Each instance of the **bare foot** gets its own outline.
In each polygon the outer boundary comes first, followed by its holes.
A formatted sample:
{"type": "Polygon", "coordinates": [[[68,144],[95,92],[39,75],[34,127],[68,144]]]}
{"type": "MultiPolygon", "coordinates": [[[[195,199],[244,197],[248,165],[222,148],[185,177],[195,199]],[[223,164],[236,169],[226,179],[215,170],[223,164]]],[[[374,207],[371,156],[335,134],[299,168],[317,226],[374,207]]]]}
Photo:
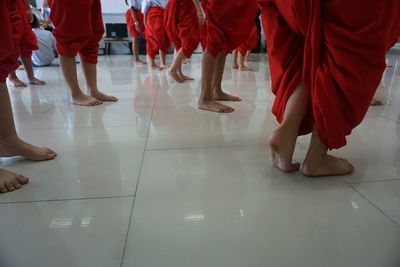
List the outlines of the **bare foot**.
{"type": "Polygon", "coordinates": [[[182,83],[186,80],[181,76],[180,76],[178,72],[174,70],[169,70],[168,72],[169,76],[173,78],[176,82],[181,83],[182,83]]]}
{"type": "Polygon", "coordinates": [[[170,66],[171,65],[165,64],[160,64],[160,68],[163,69],[168,69],[170,66]]]}
{"type": "Polygon", "coordinates": [[[252,71],[251,67],[245,66],[240,66],[239,69],[241,71],[252,71]]]}
{"type": "Polygon", "coordinates": [[[219,91],[217,92],[214,91],[213,95],[213,99],[219,101],[232,101],[236,102],[238,101],[242,101],[241,98],[226,93],[221,90],[217,90],[219,91]]]}
{"type": "Polygon", "coordinates": [[[84,106],[96,106],[102,104],[102,101],[97,99],[93,97],[82,94],[78,96],[71,97],[71,101],[70,101],[72,104],[84,106]]]}
{"type": "Polygon", "coordinates": [[[20,189],[21,187],[29,182],[28,178],[6,170],[2,169],[0,169],[0,193],[4,193],[9,192],[20,189]]]}
{"type": "Polygon", "coordinates": [[[300,170],[300,163],[293,163],[292,159],[295,148],[297,137],[297,133],[292,133],[284,128],[282,126],[270,134],[268,142],[270,147],[270,153],[271,159],[274,165],[281,170],[285,172],[292,172],[300,170]]]}
{"type": "Polygon", "coordinates": [[[17,87],[27,87],[27,84],[26,84],[17,78],[9,78],[9,80],[12,86],[17,87]]]}
{"type": "Polygon", "coordinates": [[[233,63],[232,65],[232,69],[238,69],[239,67],[239,65],[237,63],[233,63]]]}
{"type": "Polygon", "coordinates": [[[43,85],[47,84],[45,82],[34,77],[34,78],[29,80],[29,84],[38,85],[43,85]]]}
{"type": "Polygon", "coordinates": [[[183,64],[187,64],[191,63],[191,60],[186,58],[185,60],[184,58],[183,62],[182,60],[183,64]]]}
{"type": "Polygon", "coordinates": [[[374,97],[370,104],[370,106],[380,106],[384,105],[383,102],[375,98],[374,97]]]}
{"type": "Polygon", "coordinates": [[[154,63],[152,63],[148,65],[149,67],[150,68],[156,70],[161,70],[162,68],[156,64],[154,63]]]}
{"type": "Polygon", "coordinates": [[[90,96],[98,100],[108,102],[116,102],[119,100],[114,96],[108,95],[101,92],[97,90],[95,91],[90,93],[90,96]]]}
{"type": "Polygon", "coordinates": [[[208,100],[204,101],[199,101],[198,108],[204,110],[206,110],[219,113],[230,113],[234,111],[234,109],[230,107],[217,102],[212,100],[208,100]]]}
{"type": "Polygon", "coordinates": [[[135,63],[135,65],[145,65],[148,64],[144,61],[140,60],[136,60],[135,63]]]}
{"type": "Polygon", "coordinates": [[[43,161],[50,160],[54,159],[58,154],[49,148],[45,147],[37,147],[25,142],[19,138],[15,136],[5,139],[0,145],[0,156],[5,157],[22,156],[30,159],[36,161],[43,161]]]}
{"type": "Polygon", "coordinates": [[[328,176],[333,176],[346,175],[350,174],[354,172],[354,168],[352,164],[347,161],[347,160],[329,155],[325,155],[318,158],[306,158],[303,164],[302,171],[305,176],[313,177],[328,176]]]}

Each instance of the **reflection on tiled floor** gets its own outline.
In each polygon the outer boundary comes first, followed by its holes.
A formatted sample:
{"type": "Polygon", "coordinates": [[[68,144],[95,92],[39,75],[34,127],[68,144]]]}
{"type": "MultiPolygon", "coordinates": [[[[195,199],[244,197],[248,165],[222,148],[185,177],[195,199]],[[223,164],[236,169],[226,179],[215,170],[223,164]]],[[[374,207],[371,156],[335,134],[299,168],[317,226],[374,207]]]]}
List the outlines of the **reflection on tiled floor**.
{"type": "MultiPolygon", "coordinates": [[[[387,63],[393,67],[386,69],[377,97],[386,103],[381,107],[371,107],[364,122],[354,130],[347,147],[333,153],[347,158],[356,165],[356,172],[350,176],[313,179],[303,177],[300,173],[284,174],[272,166],[268,157],[267,136],[277,124],[270,111],[274,97],[270,91],[269,69],[264,56],[252,55],[252,72],[233,71],[228,58],[223,85],[225,89],[242,97],[242,102],[232,104],[236,111],[231,114],[218,114],[197,110],[196,105],[199,95],[200,55],[194,55],[191,63],[184,66],[185,72],[196,78],[194,82],[179,84],[172,82],[165,71],[149,72],[146,66],[133,67],[131,56],[115,56],[99,57],[99,87],[119,97],[120,101],[91,108],[72,106],[66,100],[68,96],[59,67],[36,68],[36,74],[48,83],[44,86],[33,86],[23,89],[9,88],[17,127],[22,138],[39,145],[48,145],[60,154],[54,161],[34,163],[21,158],[3,158],[0,166],[31,177],[31,183],[19,191],[0,195],[0,267],[99,267],[226,267],[287,267],[400,267],[400,54],[389,54],[387,63]]],[[[304,158],[310,137],[301,137],[293,158],[300,161],[304,158]]],[[[78,79],[84,85],[82,73],[78,79]]]]}

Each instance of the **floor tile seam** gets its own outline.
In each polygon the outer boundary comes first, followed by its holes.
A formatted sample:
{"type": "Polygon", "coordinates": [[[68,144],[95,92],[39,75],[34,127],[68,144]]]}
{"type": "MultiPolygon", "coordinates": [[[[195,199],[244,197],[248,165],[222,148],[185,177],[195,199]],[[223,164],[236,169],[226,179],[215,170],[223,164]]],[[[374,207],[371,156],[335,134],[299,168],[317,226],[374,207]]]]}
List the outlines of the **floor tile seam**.
{"type": "Polygon", "coordinates": [[[133,195],[119,195],[121,196],[116,196],[92,197],[72,198],[52,199],[34,200],[18,201],[0,202],[0,207],[3,205],[19,204],[38,203],[57,202],[61,202],[78,201],[93,200],[112,199],[117,199],[132,198],[135,196],[133,195]]]}

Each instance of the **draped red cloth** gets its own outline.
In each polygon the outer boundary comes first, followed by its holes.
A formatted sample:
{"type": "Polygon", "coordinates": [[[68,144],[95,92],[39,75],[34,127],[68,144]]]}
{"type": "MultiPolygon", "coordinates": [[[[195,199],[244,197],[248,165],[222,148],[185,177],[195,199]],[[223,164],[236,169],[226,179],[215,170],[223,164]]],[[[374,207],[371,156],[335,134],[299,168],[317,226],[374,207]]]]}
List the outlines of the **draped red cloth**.
{"type": "Polygon", "coordinates": [[[257,30],[257,26],[255,23],[254,26],[252,28],[249,36],[244,43],[240,45],[237,49],[239,53],[243,56],[245,56],[247,52],[247,51],[255,49],[258,45],[260,38],[260,36],[257,30]]]}
{"type": "Polygon", "coordinates": [[[126,12],[126,21],[128,28],[130,32],[130,36],[133,37],[138,37],[141,35],[139,34],[144,34],[145,30],[143,13],[142,13],[138,10],[134,10],[136,17],[139,23],[139,28],[140,26],[141,33],[140,33],[136,30],[135,23],[131,11],[130,7],[126,12]]]}
{"type": "Polygon", "coordinates": [[[147,43],[146,45],[147,55],[153,60],[160,49],[163,53],[167,53],[170,46],[170,41],[165,30],[164,23],[164,9],[157,7],[151,7],[148,12],[146,18],[146,26],[145,24],[146,32],[146,39],[147,43]]]}
{"type": "Polygon", "coordinates": [[[254,24],[254,18],[256,17],[258,9],[257,4],[257,0],[237,0],[233,1],[221,0],[208,0],[201,4],[204,4],[207,21],[206,24],[207,29],[206,32],[206,39],[204,43],[206,50],[216,57],[219,53],[226,54],[231,52],[235,49],[249,36],[251,28],[254,24]]]}
{"type": "Polygon", "coordinates": [[[173,44],[176,50],[182,49],[183,52],[187,58],[190,58],[194,51],[198,47],[200,40],[200,27],[196,8],[192,0],[169,0],[169,1],[166,7],[164,18],[164,23],[167,34],[169,38],[173,44]]]}
{"type": "Polygon", "coordinates": [[[48,2],[52,10],[50,18],[55,28],[53,31],[56,41],[58,53],[63,56],[70,57],[75,57],[78,53],[83,61],[93,64],[97,64],[99,43],[104,33],[104,26],[102,17],[100,0],[52,0],[48,2]]]}
{"type": "Polygon", "coordinates": [[[328,1],[314,0],[258,0],[262,13],[263,26],[266,34],[272,85],[272,90],[276,97],[272,110],[278,121],[282,121],[287,101],[300,82],[302,82],[310,99],[310,108],[301,125],[299,134],[306,134],[311,132],[314,126],[324,144],[330,149],[340,148],[346,144],[346,137],[363,119],[379,84],[385,67],[385,55],[388,49],[400,32],[400,0],[332,0],[328,1]]]}
{"type": "Polygon", "coordinates": [[[17,14],[14,0],[0,0],[0,15],[2,19],[0,21],[0,35],[2,39],[0,43],[0,83],[5,83],[7,77],[9,73],[18,67],[17,57],[18,59],[18,49],[16,43],[16,26],[20,24],[19,17],[17,14]]]}
{"type": "Polygon", "coordinates": [[[15,36],[17,37],[16,41],[18,45],[19,52],[22,57],[31,57],[33,50],[39,49],[38,46],[36,37],[32,30],[28,17],[28,12],[26,0],[15,0],[16,9],[17,13],[16,13],[20,18],[18,21],[18,26],[16,26],[17,31],[15,36]]]}

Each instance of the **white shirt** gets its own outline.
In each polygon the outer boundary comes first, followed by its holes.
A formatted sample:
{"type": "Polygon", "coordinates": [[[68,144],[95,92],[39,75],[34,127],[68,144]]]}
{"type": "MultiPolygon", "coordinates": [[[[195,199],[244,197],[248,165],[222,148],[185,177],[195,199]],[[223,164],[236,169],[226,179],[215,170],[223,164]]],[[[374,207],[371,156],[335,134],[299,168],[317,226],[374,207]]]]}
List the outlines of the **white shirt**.
{"type": "Polygon", "coordinates": [[[143,0],[142,3],[142,12],[143,14],[147,14],[149,9],[152,7],[159,7],[165,9],[168,2],[168,0],[143,0]]]}
{"type": "Polygon", "coordinates": [[[39,49],[32,52],[32,63],[36,66],[47,66],[51,64],[55,58],[54,50],[55,51],[56,50],[56,46],[54,38],[52,33],[48,31],[39,28],[36,28],[32,29],[36,36],[38,44],[39,49]]]}
{"type": "Polygon", "coordinates": [[[139,12],[142,8],[142,0],[130,0],[129,2],[129,6],[135,9],[135,10],[139,10],[139,12]]]}

